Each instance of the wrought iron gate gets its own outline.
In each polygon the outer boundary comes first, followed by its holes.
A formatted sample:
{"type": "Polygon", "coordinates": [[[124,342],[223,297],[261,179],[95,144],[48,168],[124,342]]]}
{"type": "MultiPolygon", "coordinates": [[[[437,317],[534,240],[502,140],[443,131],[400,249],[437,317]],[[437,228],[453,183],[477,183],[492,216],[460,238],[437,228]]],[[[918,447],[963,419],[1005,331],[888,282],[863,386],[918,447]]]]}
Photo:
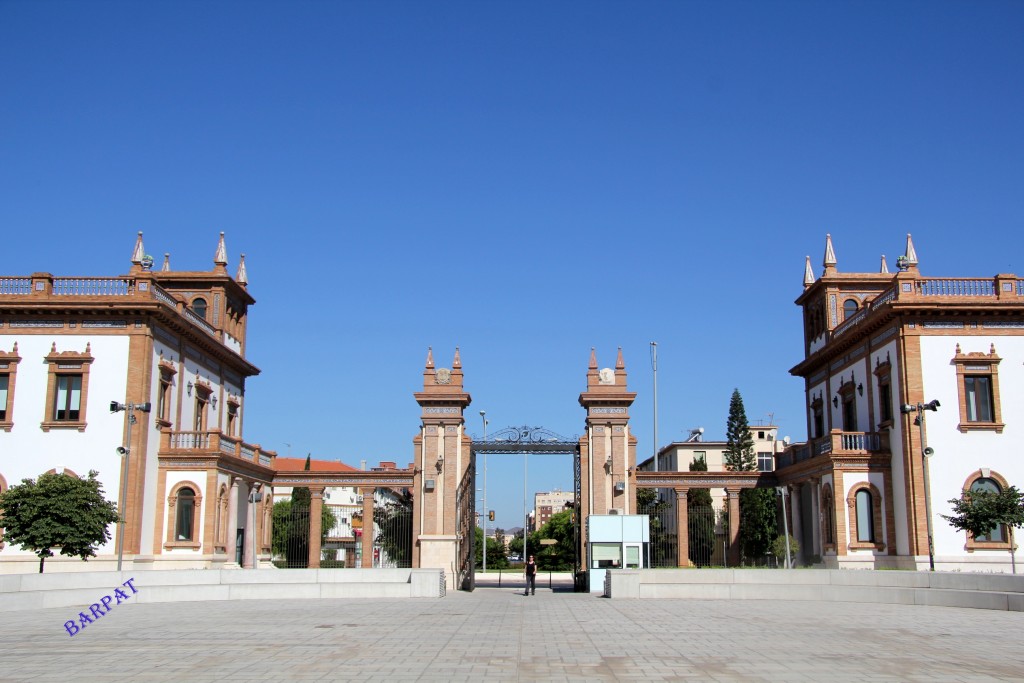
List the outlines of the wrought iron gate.
{"type": "Polygon", "coordinates": [[[471,591],[475,588],[474,568],[476,519],[475,514],[475,454],[470,460],[470,464],[457,490],[456,507],[457,552],[456,583],[462,590],[471,591]]]}

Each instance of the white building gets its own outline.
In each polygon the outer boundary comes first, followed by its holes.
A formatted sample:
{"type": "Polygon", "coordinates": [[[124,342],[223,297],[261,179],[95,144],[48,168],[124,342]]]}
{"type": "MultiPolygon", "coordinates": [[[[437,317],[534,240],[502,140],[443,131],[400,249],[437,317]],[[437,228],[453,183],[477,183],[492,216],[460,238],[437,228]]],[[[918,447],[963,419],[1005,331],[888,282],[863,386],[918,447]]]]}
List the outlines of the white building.
{"type": "Polygon", "coordinates": [[[1004,528],[978,540],[953,528],[941,515],[952,513],[949,502],[973,487],[992,489],[1024,484],[1021,444],[1024,433],[1024,281],[1009,273],[986,278],[935,278],[921,276],[914,246],[909,235],[898,273],[890,274],[884,256],[878,273],[839,273],[831,237],[827,237],[823,273],[816,280],[807,258],[803,294],[795,301],[804,310],[804,359],[790,371],[805,380],[809,442],[791,447],[778,457],[778,480],[791,488],[795,509],[792,526],[801,543],[804,560],[834,566],[929,568],[928,529],[932,529],[935,567],[941,570],[1010,571],[1010,540],[1004,528]],[[906,403],[915,410],[904,415],[899,408],[906,403]],[[925,446],[935,450],[930,459],[923,456],[925,446]],[[918,405],[937,408],[917,412],[918,405]]]}
{"type": "MultiPolygon", "coordinates": [[[[243,255],[235,279],[228,275],[226,250],[222,233],[210,271],[171,271],[167,255],[161,270],[154,271],[140,232],[132,253],[130,273],[114,277],[56,277],[47,273],[0,277],[0,489],[51,470],[82,476],[96,469],[108,499],[116,500],[126,519],[123,558],[127,567],[186,568],[253,565],[253,555],[269,553],[269,496],[253,506],[249,496],[272,482],[274,454],[243,441],[246,379],[260,371],[245,358],[246,320],[253,298],[249,295],[243,255]],[[150,408],[111,413],[111,402],[150,408]],[[118,446],[130,451],[127,460],[118,453],[118,446]]],[[[60,556],[47,560],[48,571],[113,569],[117,562],[116,529],[110,528],[112,538],[89,563],[60,556]]],[[[0,573],[36,571],[37,559],[28,551],[0,542],[0,573]]]]}

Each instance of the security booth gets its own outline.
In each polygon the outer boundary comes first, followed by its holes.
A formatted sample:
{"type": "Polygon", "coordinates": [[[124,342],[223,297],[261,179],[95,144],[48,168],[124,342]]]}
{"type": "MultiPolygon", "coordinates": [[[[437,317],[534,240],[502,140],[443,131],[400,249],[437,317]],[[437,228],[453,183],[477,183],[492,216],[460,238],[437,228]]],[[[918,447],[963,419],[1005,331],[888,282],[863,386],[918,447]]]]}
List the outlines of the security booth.
{"type": "Polygon", "coordinates": [[[590,515],[587,519],[588,534],[587,563],[590,592],[603,592],[606,572],[621,569],[640,569],[649,566],[648,558],[649,550],[649,515],[590,515]]]}

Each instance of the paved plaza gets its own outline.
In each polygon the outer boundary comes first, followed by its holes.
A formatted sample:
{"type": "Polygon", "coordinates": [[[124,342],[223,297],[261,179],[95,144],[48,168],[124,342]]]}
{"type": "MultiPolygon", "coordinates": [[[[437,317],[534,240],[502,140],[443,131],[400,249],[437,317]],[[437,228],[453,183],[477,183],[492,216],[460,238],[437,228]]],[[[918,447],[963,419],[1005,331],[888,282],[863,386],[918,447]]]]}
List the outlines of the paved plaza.
{"type": "Polygon", "coordinates": [[[0,681],[168,681],[283,680],[435,681],[666,681],[1024,681],[1024,653],[1019,646],[1024,629],[1024,613],[917,606],[816,602],[677,600],[610,600],[594,595],[552,591],[541,582],[536,596],[525,597],[515,587],[482,588],[471,594],[450,592],[444,599],[325,600],[188,602],[122,605],[70,638],[62,624],[76,615],[70,607],[0,614],[0,681]]]}

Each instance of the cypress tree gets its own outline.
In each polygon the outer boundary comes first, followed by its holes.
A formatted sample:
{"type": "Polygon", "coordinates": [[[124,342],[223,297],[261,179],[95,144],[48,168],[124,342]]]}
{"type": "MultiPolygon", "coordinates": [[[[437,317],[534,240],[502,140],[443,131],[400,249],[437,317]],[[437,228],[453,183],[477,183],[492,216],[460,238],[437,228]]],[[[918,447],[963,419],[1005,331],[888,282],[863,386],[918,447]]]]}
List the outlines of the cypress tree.
{"type": "Polygon", "coordinates": [[[729,413],[727,424],[727,445],[724,455],[724,464],[726,469],[730,471],[756,471],[756,459],[753,440],[749,427],[742,398],[738,389],[734,389],[730,402],[729,413]]]}

